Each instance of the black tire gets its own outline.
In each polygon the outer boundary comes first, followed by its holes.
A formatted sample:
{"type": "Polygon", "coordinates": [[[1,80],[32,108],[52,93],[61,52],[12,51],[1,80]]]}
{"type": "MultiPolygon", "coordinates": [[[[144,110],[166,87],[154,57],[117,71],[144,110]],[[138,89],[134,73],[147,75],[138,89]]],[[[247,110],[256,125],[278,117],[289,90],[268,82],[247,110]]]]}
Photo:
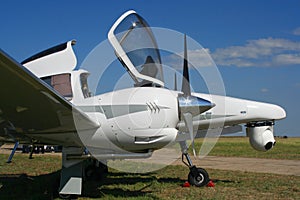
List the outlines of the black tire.
{"type": "Polygon", "coordinates": [[[101,167],[103,166],[98,167],[94,166],[88,166],[85,170],[85,177],[87,181],[95,181],[100,180],[106,176],[108,171],[108,169],[106,168],[101,167]]]}
{"type": "Polygon", "coordinates": [[[197,169],[196,173],[191,171],[190,172],[188,176],[188,182],[192,185],[199,187],[202,187],[207,185],[210,179],[209,180],[209,176],[207,172],[207,171],[202,168],[197,168],[196,171],[197,169]]]}
{"type": "Polygon", "coordinates": [[[97,180],[99,178],[100,174],[98,172],[96,167],[91,165],[92,166],[88,166],[85,170],[85,176],[86,180],[97,180]]]}

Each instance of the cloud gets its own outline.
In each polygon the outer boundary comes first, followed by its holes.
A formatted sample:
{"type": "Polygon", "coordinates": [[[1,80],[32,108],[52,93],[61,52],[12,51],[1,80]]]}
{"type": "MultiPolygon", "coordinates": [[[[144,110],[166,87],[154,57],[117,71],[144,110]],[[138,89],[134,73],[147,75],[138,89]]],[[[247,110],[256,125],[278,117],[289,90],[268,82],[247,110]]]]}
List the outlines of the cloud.
{"type": "Polygon", "coordinates": [[[300,36],[300,27],[296,28],[293,32],[294,35],[300,36]]]}
{"type": "MultiPolygon", "coordinates": [[[[238,46],[231,46],[223,48],[219,48],[212,52],[208,49],[202,48],[204,49],[188,50],[188,59],[190,64],[196,68],[210,66],[214,66],[214,62],[218,66],[225,66],[248,67],[275,67],[279,66],[300,65],[300,42],[286,39],[278,38],[261,38],[263,39],[251,40],[247,41],[246,44],[238,46]]],[[[173,54],[168,56],[164,63],[177,69],[182,69],[183,52],[178,54],[173,54]]]]}
{"type": "MultiPolygon", "coordinates": [[[[190,50],[187,51],[188,55],[189,67],[193,66],[193,67],[197,68],[204,67],[210,67],[215,65],[214,61],[212,59],[210,54],[209,49],[203,48],[202,49],[190,50]]],[[[163,57],[164,61],[164,64],[173,68],[180,70],[182,70],[183,64],[183,52],[179,52],[181,53],[175,54],[176,53],[166,56],[167,57],[163,57]]]]}
{"type": "Polygon", "coordinates": [[[275,56],[274,55],[273,62],[281,65],[293,65],[300,64],[300,54],[280,54],[275,56]]]}
{"type": "Polygon", "coordinates": [[[269,91],[267,88],[261,88],[260,92],[261,91],[263,93],[265,93],[269,91]]]}
{"type": "Polygon", "coordinates": [[[249,40],[245,45],[241,46],[231,46],[229,47],[216,49],[216,51],[212,53],[212,56],[217,65],[227,66],[248,67],[255,66],[260,67],[264,67],[277,66],[299,64],[300,62],[300,42],[297,42],[285,39],[267,38],[262,39],[254,40],[249,40]]]}

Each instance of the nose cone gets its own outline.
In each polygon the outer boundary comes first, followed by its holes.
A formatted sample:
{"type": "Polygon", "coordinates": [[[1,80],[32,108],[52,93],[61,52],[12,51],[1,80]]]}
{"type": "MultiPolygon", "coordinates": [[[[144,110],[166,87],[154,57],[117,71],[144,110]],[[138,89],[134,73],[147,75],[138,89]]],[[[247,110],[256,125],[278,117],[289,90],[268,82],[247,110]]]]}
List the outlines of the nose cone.
{"type": "Polygon", "coordinates": [[[286,118],[286,114],[285,110],[281,107],[276,105],[273,105],[273,111],[275,118],[273,118],[277,120],[286,118]]]}
{"type": "Polygon", "coordinates": [[[190,113],[194,116],[198,115],[210,109],[215,106],[215,104],[210,102],[210,101],[197,97],[193,96],[189,96],[185,97],[183,96],[179,96],[178,99],[180,111],[181,113],[185,113],[189,112],[190,113]]]}
{"type": "Polygon", "coordinates": [[[272,104],[263,103],[255,102],[248,102],[247,105],[248,110],[248,114],[254,118],[261,119],[274,120],[278,120],[283,119],[286,117],[286,113],[284,109],[282,107],[272,104]]]}

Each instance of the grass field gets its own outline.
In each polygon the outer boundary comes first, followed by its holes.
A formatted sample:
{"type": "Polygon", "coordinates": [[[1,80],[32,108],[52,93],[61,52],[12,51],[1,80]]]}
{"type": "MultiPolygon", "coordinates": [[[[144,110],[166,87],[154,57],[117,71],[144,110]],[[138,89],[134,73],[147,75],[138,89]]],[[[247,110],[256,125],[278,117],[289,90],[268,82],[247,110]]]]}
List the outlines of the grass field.
{"type": "MultiPolygon", "coordinates": [[[[95,199],[99,198],[104,199],[300,199],[300,176],[285,176],[279,175],[232,171],[227,171],[207,169],[216,186],[212,188],[205,187],[201,188],[192,187],[188,188],[180,187],[186,180],[188,169],[183,166],[169,166],[161,170],[152,173],[144,174],[130,174],[116,171],[110,169],[109,175],[100,181],[93,181],[84,183],[83,196],[78,199],[95,199]]],[[[28,159],[28,155],[16,154],[12,163],[8,164],[4,163],[9,155],[0,155],[0,199],[58,199],[57,191],[59,180],[61,164],[61,157],[53,155],[42,155],[36,156],[31,160],[28,159]]],[[[216,155],[228,156],[257,157],[249,146],[248,141],[243,138],[221,138],[211,154],[216,155]]],[[[299,159],[299,155],[300,139],[290,138],[288,139],[280,139],[272,154],[261,153],[263,158],[279,158],[299,159]]]]}
{"type": "MultiPolygon", "coordinates": [[[[241,157],[262,158],[281,159],[300,160],[300,138],[276,138],[276,143],[273,149],[266,152],[260,152],[255,150],[251,147],[249,142],[249,138],[245,137],[221,137],[215,146],[209,154],[209,155],[214,156],[226,156],[241,157]]],[[[203,139],[197,139],[195,145],[195,149],[200,149],[201,144],[202,146],[203,139]]]]}

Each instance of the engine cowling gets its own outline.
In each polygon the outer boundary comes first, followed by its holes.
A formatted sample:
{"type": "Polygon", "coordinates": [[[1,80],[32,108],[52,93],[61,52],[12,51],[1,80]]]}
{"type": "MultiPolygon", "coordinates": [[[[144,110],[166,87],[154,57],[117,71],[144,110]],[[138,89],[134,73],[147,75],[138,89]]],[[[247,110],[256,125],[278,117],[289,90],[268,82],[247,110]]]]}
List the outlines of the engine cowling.
{"type": "Polygon", "coordinates": [[[263,123],[265,124],[248,124],[246,130],[247,136],[249,137],[249,141],[251,145],[255,150],[262,151],[267,151],[271,149],[275,144],[276,142],[274,138],[273,131],[273,123],[271,124],[267,124],[263,123]]]}

